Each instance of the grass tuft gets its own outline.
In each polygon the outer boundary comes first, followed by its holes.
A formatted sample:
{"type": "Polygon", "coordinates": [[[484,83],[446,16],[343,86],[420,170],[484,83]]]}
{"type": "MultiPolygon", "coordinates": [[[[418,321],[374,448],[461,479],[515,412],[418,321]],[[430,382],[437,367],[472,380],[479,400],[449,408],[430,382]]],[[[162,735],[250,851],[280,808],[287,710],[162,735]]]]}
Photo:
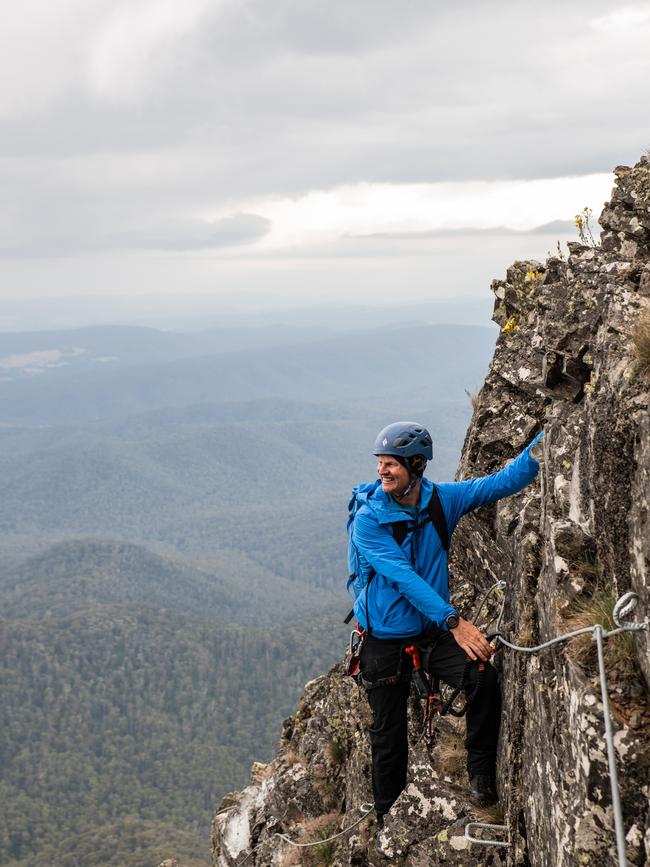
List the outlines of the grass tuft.
{"type": "Polygon", "coordinates": [[[433,764],[440,774],[455,779],[461,778],[465,770],[467,756],[461,730],[453,727],[453,723],[440,728],[432,753],[433,764]]]}
{"type": "Polygon", "coordinates": [[[337,737],[335,737],[329,742],[328,749],[328,753],[331,763],[338,766],[342,764],[345,758],[345,750],[343,745],[337,737]]]}
{"type": "Polygon", "coordinates": [[[491,824],[503,824],[504,818],[503,807],[498,803],[494,805],[483,807],[472,806],[472,811],[475,821],[491,824]]]}
{"type": "MultiPolygon", "coordinates": [[[[319,840],[324,840],[340,831],[340,818],[338,814],[332,813],[317,818],[304,824],[301,842],[315,842],[319,840]]],[[[301,850],[301,867],[330,867],[334,860],[336,845],[336,840],[325,843],[301,850]]]]}
{"type": "Polygon", "coordinates": [[[474,411],[476,411],[480,405],[480,398],[478,393],[474,393],[467,389],[464,390],[469,399],[471,404],[474,411]]]}
{"type": "Polygon", "coordinates": [[[586,549],[579,558],[571,563],[572,571],[576,572],[581,577],[585,583],[592,585],[597,583],[601,578],[601,571],[596,552],[586,549]]]}
{"type": "MultiPolygon", "coordinates": [[[[600,624],[606,631],[617,628],[612,616],[615,600],[612,590],[599,588],[589,597],[578,597],[569,605],[563,621],[568,632],[600,624]]],[[[606,639],[604,646],[606,666],[615,668],[631,675],[635,673],[635,647],[633,633],[623,632],[606,639]]],[[[596,644],[589,632],[568,641],[567,655],[580,666],[587,667],[595,663],[597,656],[596,644]]]]}

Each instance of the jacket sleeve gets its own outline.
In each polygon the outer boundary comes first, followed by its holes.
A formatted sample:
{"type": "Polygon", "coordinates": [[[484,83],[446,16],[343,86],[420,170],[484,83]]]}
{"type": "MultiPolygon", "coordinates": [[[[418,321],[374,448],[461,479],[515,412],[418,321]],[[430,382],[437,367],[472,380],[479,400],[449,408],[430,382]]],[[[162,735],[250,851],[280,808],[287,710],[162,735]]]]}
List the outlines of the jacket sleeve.
{"type": "Polygon", "coordinates": [[[414,606],[428,618],[438,624],[443,624],[447,616],[458,612],[447,602],[425,581],[414,570],[411,564],[389,531],[379,525],[374,516],[364,509],[354,518],[353,541],[359,552],[369,563],[378,575],[382,576],[414,606]]]}
{"type": "Polygon", "coordinates": [[[539,435],[514,459],[499,471],[484,477],[439,486],[449,496],[451,503],[451,528],[455,526],[463,515],[475,509],[516,493],[526,487],[536,476],[539,470],[539,464],[529,452],[542,435],[539,435]]]}

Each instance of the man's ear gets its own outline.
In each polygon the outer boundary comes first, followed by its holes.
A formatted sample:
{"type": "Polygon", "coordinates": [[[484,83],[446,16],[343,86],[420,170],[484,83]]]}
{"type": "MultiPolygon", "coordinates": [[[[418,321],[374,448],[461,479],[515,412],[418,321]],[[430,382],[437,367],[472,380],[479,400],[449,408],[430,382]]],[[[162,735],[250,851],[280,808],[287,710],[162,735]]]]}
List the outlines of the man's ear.
{"type": "Polygon", "coordinates": [[[421,455],[414,455],[409,460],[409,468],[416,476],[421,477],[423,474],[426,467],[427,462],[425,458],[421,455]]]}

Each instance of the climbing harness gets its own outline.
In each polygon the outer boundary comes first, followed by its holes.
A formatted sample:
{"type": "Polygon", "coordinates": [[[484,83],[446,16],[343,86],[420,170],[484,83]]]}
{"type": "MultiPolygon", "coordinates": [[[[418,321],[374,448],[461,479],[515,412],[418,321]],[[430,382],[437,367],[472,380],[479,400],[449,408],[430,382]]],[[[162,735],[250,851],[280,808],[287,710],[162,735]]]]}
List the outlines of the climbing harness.
{"type": "Polygon", "coordinates": [[[427,674],[429,658],[436,642],[424,641],[411,644],[405,643],[401,648],[399,661],[395,674],[371,681],[364,678],[361,671],[361,650],[367,635],[366,631],[359,627],[351,632],[348,650],[347,674],[368,691],[379,687],[390,686],[411,679],[424,706],[424,715],[422,736],[432,739],[435,729],[434,722],[436,715],[443,716],[449,715],[460,718],[465,714],[483,684],[485,664],[482,660],[473,661],[467,658],[459,684],[452,691],[447,697],[443,697],[440,687],[440,679],[427,674]],[[476,664],[478,668],[476,682],[472,690],[466,692],[465,703],[460,707],[455,706],[458,696],[465,688],[465,684],[471,668],[476,664]],[[411,670],[403,672],[403,662],[407,656],[411,659],[411,670]]]}
{"type": "MultiPolygon", "coordinates": [[[[434,733],[434,720],[436,715],[443,716],[449,715],[459,718],[464,716],[483,684],[486,664],[483,660],[472,660],[467,656],[460,682],[448,696],[443,697],[438,677],[428,675],[428,660],[435,644],[430,641],[411,644],[405,643],[402,648],[397,670],[394,675],[371,681],[363,678],[361,671],[361,651],[368,632],[358,625],[350,634],[346,673],[367,690],[399,683],[411,677],[419,697],[424,705],[424,719],[422,736],[431,739],[434,733]],[[466,692],[465,703],[460,707],[455,706],[458,697],[465,688],[465,683],[474,664],[478,669],[476,682],[471,692],[466,692]],[[404,655],[410,656],[412,661],[412,672],[403,673],[402,664],[404,655]],[[421,654],[424,658],[423,664],[421,654]]],[[[505,582],[499,581],[485,594],[474,617],[472,623],[476,623],[490,595],[496,590],[505,587],[505,582]]],[[[434,519],[433,514],[438,511],[434,507],[430,512],[430,519],[435,523],[444,545],[449,543],[443,515],[443,527],[439,526],[439,517],[434,519]]],[[[393,531],[400,543],[407,533],[406,522],[398,522],[393,531]]],[[[487,636],[490,643],[498,634],[502,613],[496,623],[497,632],[487,636]]],[[[412,529],[417,529],[421,524],[412,529]]]]}
{"type": "MultiPolygon", "coordinates": [[[[623,619],[637,606],[638,596],[635,592],[627,592],[620,597],[614,606],[612,615],[616,628],[608,631],[600,624],[582,628],[556,637],[538,645],[530,647],[516,645],[508,641],[499,633],[495,634],[496,639],[506,647],[517,652],[528,653],[536,653],[580,635],[590,634],[596,643],[608,762],[618,861],[619,867],[626,867],[625,829],[621,805],[617,770],[604,657],[603,640],[623,632],[633,632],[647,629],[649,624],[647,620],[639,623],[623,623],[623,619]]],[[[470,842],[482,845],[509,846],[509,841],[496,841],[472,837],[472,831],[476,829],[497,830],[507,833],[507,827],[475,822],[467,824],[464,837],[470,842]]],[[[505,582],[499,581],[492,586],[486,594],[481,605],[481,609],[493,591],[505,588],[505,582]]],[[[496,621],[498,630],[504,612],[505,595],[496,621]]]]}
{"type": "MultiPolygon", "coordinates": [[[[276,832],[271,836],[278,837],[288,844],[296,848],[308,848],[322,846],[342,837],[346,835],[363,822],[374,810],[374,804],[365,803],[359,808],[362,812],[362,815],[348,827],[333,835],[323,839],[319,839],[311,842],[301,843],[294,841],[286,835],[278,832],[276,832]]],[[[236,863],[236,867],[242,867],[249,860],[259,847],[259,843],[241,860],[236,863]]]]}

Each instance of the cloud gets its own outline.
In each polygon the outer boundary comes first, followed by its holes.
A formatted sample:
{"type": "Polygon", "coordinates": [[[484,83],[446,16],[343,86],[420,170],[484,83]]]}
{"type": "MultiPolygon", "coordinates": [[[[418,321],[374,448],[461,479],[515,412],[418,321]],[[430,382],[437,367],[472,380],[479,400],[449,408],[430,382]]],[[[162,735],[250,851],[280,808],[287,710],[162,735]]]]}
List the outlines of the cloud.
{"type": "Polygon", "coordinates": [[[199,25],[203,16],[209,11],[213,13],[221,3],[215,4],[214,0],[183,0],[182,4],[173,0],[130,0],[112,9],[101,23],[88,51],[89,85],[92,93],[103,99],[132,102],[140,99],[155,87],[157,77],[167,66],[178,62],[175,50],[199,25]]]}
{"type": "Polygon", "coordinates": [[[152,152],[109,163],[96,156],[74,160],[72,168],[66,160],[0,160],[0,187],[14,207],[0,213],[0,254],[5,256],[52,255],[59,256],[96,250],[222,250],[246,244],[251,253],[284,250],[294,257],[296,248],[330,243],[345,236],[422,237],[452,233],[466,235],[480,231],[529,231],[543,223],[570,219],[586,205],[598,215],[614,184],[609,172],[578,177],[432,183],[358,183],[311,191],[303,195],[235,199],[222,203],[204,182],[211,163],[197,158],[184,173],[172,154],[152,152]],[[29,198],[20,194],[28,178],[35,188],[29,198]]]}
{"type": "Polygon", "coordinates": [[[615,34],[628,35],[640,25],[644,25],[650,22],[650,3],[645,2],[640,4],[624,6],[597,18],[592,19],[589,23],[592,28],[606,34],[615,34]]]}
{"type": "Polygon", "coordinates": [[[48,0],[22,0],[4,8],[0,36],[0,119],[10,123],[30,122],[32,118],[42,119],[60,99],[75,91],[79,81],[80,63],[76,48],[88,38],[107,0],[57,0],[56,4],[48,0]]]}
{"type": "Polygon", "coordinates": [[[158,221],[149,226],[114,235],[111,240],[116,247],[129,247],[137,249],[170,250],[176,251],[217,249],[254,243],[264,237],[271,230],[271,221],[257,214],[239,213],[220,219],[211,221],[195,219],[158,221]]]}
{"type": "MultiPolygon", "coordinates": [[[[601,171],[637,155],[645,143],[643,113],[650,61],[644,48],[650,35],[643,21],[631,34],[627,46],[608,26],[589,26],[611,11],[609,3],[579,1],[562,10],[562,28],[557,26],[557,2],[539,6],[501,2],[439,6],[418,2],[390,3],[385,0],[324,3],[320,0],[250,0],[246,3],[156,0],[92,3],[90,12],[77,0],[82,24],[71,30],[66,54],[54,26],[36,40],[44,56],[43,95],[28,92],[40,107],[37,120],[31,110],[0,129],[3,152],[60,152],[72,157],[96,152],[109,162],[154,149],[174,153],[178,164],[186,167],[197,154],[212,161],[211,184],[227,196],[293,192],[357,182],[402,182],[554,176],[601,171]]],[[[26,72],[15,57],[6,81],[26,72]]],[[[33,41],[26,29],[14,39],[23,49],[33,41]]],[[[72,18],[73,0],[62,0],[72,18]]]]}
{"type": "Polygon", "coordinates": [[[462,226],[455,228],[442,228],[422,231],[406,232],[382,232],[348,236],[357,239],[371,239],[405,241],[420,241],[433,239],[456,238],[515,236],[525,234],[564,236],[568,234],[574,236],[576,231],[575,221],[566,220],[555,220],[529,229],[514,229],[503,225],[484,228],[480,228],[473,226],[462,226]]]}
{"type": "Polygon", "coordinates": [[[285,246],[327,245],[344,235],[492,230],[501,225],[520,232],[551,220],[566,220],[587,203],[596,210],[608,191],[589,197],[577,192],[551,209],[546,197],[507,200],[507,184],[606,175],[615,164],[633,162],[650,143],[650,122],[645,109],[650,68],[648,2],[614,7],[608,0],[524,4],[509,0],[436,4],[413,0],[330,0],[186,0],[24,0],[5,14],[0,39],[0,230],[5,255],[80,255],[95,250],[223,250],[278,250],[285,246]],[[241,226],[243,240],[223,241],[222,230],[209,224],[239,215],[255,215],[272,223],[241,226]],[[493,192],[482,193],[480,183],[500,184],[503,195],[489,216],[493,192]],[[467,196],[474,183],[474,205],[467,196]]]}
{"type": "Polygon", "coordinates": [[[19,214],[14,214],[13,223],[6,213],[0,216],[0,257],[68,257],[75,254],[105,251],[214,251],[249,245],[259,241],[272,229],[269,218],[254,213],[236,212],[212,219],[194,216],[161,216],[144,212],[129,213],[118,199],[105,209],[89,207],[85,201],[75,201],[73,197],[59,202],[44,190],[38,206],[33,208],[25,204],[19,214]]]}
{"type": "Polygon", "coordinates": [[[362,184],[312,192],[298,198],[273,198],[252,203],[253,210],[271,220],[272,230],[262,239],[261,248],[276,249],[306,243],[328,242],[343,236],[422,237],[452,233],[464,234],[497,230],[501,235],[506,230],[518,232],[535,231],[540,224],[570,219],[586,205],[598,214],[612,189],[614,178],[608,173],[578,177],[509,181],[493,181],[423,184],[362,184]]]}

